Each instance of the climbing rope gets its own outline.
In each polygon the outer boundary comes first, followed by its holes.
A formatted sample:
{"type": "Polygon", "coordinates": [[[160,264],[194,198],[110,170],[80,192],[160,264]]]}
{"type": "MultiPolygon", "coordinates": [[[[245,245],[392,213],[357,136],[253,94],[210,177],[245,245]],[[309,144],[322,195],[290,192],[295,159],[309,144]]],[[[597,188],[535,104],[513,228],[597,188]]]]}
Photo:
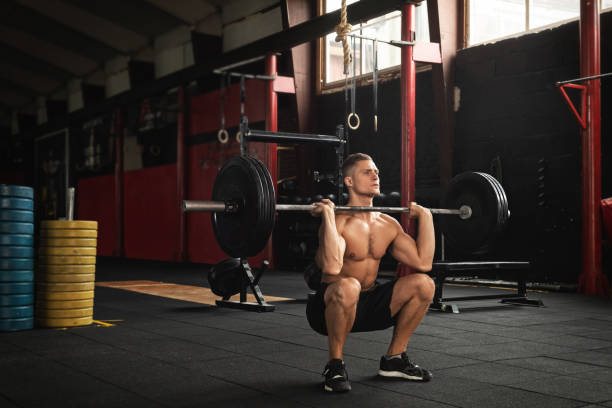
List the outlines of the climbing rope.
{"type": "Polygon", "coordinates": [[[351,61],[351,57],[350,50],[347,38],[347,35],[349,35],[352,29],[351,25],[347,23],[347,11],[346,0],[342,0],[340,25],[339,23],[335,28],[336,35],[335,42],[342,42],[343,47],[344,63],[344,74],[347,75],[349,74],[349,65],[351,61]]]}

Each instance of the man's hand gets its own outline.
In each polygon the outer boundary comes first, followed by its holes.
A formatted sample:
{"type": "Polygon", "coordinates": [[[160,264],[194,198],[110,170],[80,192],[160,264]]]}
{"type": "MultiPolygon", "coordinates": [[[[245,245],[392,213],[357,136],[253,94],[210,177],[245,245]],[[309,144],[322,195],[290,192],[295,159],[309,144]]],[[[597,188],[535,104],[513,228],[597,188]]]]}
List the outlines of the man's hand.
{"type": "Polygon", "coordinates": [[[322,214],[334,214],[335,204],[331,200],[327,199],[323,199],[321,202],[312,203],[313,208],[310,212],[312,216],[318,217],[322,214]]]}
{"type": "Polygon", "coordinates": [[[416,202],[411,202],[410,206],[410,210],[409,214],[410,218],[418,218],[422,215],[427,215],[431,216],[432,215],[430,210],[417,204],[416,202]]]}

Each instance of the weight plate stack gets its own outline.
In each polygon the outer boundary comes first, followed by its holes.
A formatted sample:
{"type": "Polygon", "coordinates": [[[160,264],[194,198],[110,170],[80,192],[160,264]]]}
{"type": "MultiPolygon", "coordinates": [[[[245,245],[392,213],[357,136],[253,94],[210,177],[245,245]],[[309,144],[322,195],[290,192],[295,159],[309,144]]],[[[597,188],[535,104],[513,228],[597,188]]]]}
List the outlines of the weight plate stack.
{"type": "Polygon", "coordinates": [[[501,187],[495,180],[484,173],[470,172],[465,172],[454,177],[448,185],[441,203],[442,208],[459,208],[465,204],[473,210],[470,218],[464,220],[459,217],[440,217],[439,221],[441,229],[449,245],[462,253],[469,254],[482,254],[488,251],[506,222],[508,212],[506,196],[501,187]]]}
{"type": "Polygon", "coordinates": [[[41,221],[40,238],[40,246],[38,252],[36,282],[36,325],[43,327],[67,327],[89,325],[93,320],[93,315],[97,237],[97,221],[41,221]]]}
{"type": "Polygon", "coordinates": [[[34,214],[33,189],[29,187],[0,184],[0,332],[32,329],[34,316],[34,247],[34,214]]]}
{"type": "Polygon", "coordinates": [[[244,157],[237,156],[232,158],[222,166],[215,180],[212,195],[213,201],[231,202],[238,206],[238,212],[228,214],[221,212],[216,212],[212,214],[213,231],[220,247],[228,255],[235,258],[254,256],[263,249],[269,238],[270,223],[274,224],[269,215],[275,209],[269,202],[275,198],[268,195],[268,187],[264,188],[265,181],[260,177],[260,172],[254,163],[244,157]]]}

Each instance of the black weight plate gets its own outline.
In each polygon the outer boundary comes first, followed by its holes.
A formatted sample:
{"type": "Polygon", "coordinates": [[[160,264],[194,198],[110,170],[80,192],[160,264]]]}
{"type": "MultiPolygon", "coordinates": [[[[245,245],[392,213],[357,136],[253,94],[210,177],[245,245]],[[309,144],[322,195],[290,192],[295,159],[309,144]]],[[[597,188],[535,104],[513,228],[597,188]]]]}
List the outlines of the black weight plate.
{"type": "Polygon", "coordinates": [[[34,254],[34,248],[31,246],[0,246],[0,258],[33,258],[34,254]]]}
{"type": "Polygon", "coordinates": [[[501,184],[495,177],[491,176],[492,179],[496,184],[499,190],[502,201],[504,205],[504,225],[508,220],[510,215],[509,210],[509,205],[507,196],[505,191],[501,184]]]}
{"type": "Polygon", "coordinates": [[[29,318],[33,317],[34,313],[34,305],[28,305],[26,306],[0,306],[0,319],[12,319],[25,318],[29,318]]]}
{"type": "Polygon", "coordinates": [[[213,212],[212,217],[213,230],[219,245],[225,253],[232,257],[247,257],[257,254],[265,245],[265,241],[257,236],[257,227],[264,221],[260,219],[263,206],[263,194],[258,174],[248,160],[238,156],[230,159],[221,167],[214,183],[212,197],[212,201],[237,201],[239,206],[239,211],[235,213],[213,212]],[[253,252],[253,248],[259,247],[258,251],[253,252]]]}
{"type": "Polygon", "coordinates": [[[35,243],[32,235],[20,234],[4,234],[0,233],[0,246],[5,245],[31,246],[35,243]]]}
{"type": "Polygon", "coordinates": [[[23,210],[34,211],[34,203],[32,199],[19,198],[11,197],[0,197],[0,209],[10,209],[23,210]]]}
{"type": "Polygon", "coordinates": [[[481,173],[488,179],[496,190],[499,200],[499,207],[500,213],[498,225],[497,227],[498,231],[502,231],[505,227],[508,217],[508,207],[507,198],[503,189],[501,185],[492,175],[485,173],[481,173]]]}
{"type": "Polygon", "coordinates": [[[31,292],[30,294],[3,295],[0,295],[0,306],[19,306],[30,305],[34,303],[34,296],[31,292]]]}
{"type": "Polygon", "coordinates": [[[6,210],[0,208],[0,221],[12,221],[28,223],[33,223],[34,219],[33,211],[23,210],[6,210]]]}
{"type": "Polygon", "coordinates": [[[463,205],[469,205],[472,210],[472,216],[465,220],[458,217],[440,217],[440,226],[449,245],[462,252],[477,254],[486,252],[496,235],[499,212],[498,197],[489,180],[477,173],[471,172],[465,172],[454,177],[449,184],[440,204],[442,208],[459,208],[463,205]]]}
{"type": "Polygon", "coordinates": [[[33,270],[34,266],[34,260],[30,258],[0,258],[0,270],[33,270]]]}
{"type": "Polygon", "coordinates": [[[272,178],[265,164],[256,158],[250,157],[251,160],[259,170],[260,177],[264,183],[264,189],[267,191],[266,196],[266,201],[268,205],[266,208],[266,213],[265,230],[262,236],[266,236],[266,244],[273,230],[275,223],[275,212],[276,198],[274,186],[272,178]]]}
{"type": "Polygon", "coordinates": [[[16,331],[23,330],[32,329],[34,325],[34,317],[29,318],[13,319],[0,319],[0,331],[16,331]]]}
{"type": "Polygon", "coordinates": [[[33,282],[34,278],[34,272],[31,270],[0,270],[0,282],[33,282]]]}
{"type": "Polygon", "coordinates": [[[0,222],[0,234],[17,234],[34,235],[34,224],[30,222],[0,222]]]}
{"type": "Polygon", "coordinates": [[[19,197],[29,199],[34,199],[34,191],[31,187],[12,185],[0,184],[0,196],[13,197],[19,197]]]}
{"type": "Polygon", "coordinates": [[[34,282],[10,282],[8,283],[0,283],[0,295],[19,294],[30,294],[34,292],[34,282]]]}
{"type": "Polygon", "coordinates": [[[501,195],[496,183],[493,181],[493,177],[486,173],[478,172],[477,174],[481,175],[489,184],[490,182],[490,187],[495,193],[497,201],[497,209],[498,215],[497,219],[496,232],[502,229],[504,222],[503,207],[503,203],[501,195]]]}
{"type": "MultiPolygon", "coordinates": [[[[268,240],[270,232],[268,227],[271,221],[269,217],[272,201],[269,196],[268,189],[264,174],[262,172],[255,159],[248,156],[244,158],[249,162],[256,174],[256,181],[258,189],[261,193],[262,201],[261,213],[260,211],[258,219],[260,222],[256,227],[258,241],[254,243],[258,246],[260,240],[264,240],[264,247],[268,240]]],[[[258,252],[258,250],[254,255],[258,252]]]]}

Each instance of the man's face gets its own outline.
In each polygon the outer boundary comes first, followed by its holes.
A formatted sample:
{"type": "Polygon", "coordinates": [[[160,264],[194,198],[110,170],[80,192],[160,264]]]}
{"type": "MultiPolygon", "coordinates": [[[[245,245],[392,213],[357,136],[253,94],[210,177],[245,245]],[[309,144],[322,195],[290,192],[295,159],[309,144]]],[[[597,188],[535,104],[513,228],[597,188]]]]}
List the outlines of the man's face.
{"type": "Polygon", "coordinates": [[[361,160],[355,163],[352,174],[347,176],[347,186],[351,187],[354,193],[373,197],[380,194],[380,186],[379,171],[374,162],[370,160],[361,160]]]}

